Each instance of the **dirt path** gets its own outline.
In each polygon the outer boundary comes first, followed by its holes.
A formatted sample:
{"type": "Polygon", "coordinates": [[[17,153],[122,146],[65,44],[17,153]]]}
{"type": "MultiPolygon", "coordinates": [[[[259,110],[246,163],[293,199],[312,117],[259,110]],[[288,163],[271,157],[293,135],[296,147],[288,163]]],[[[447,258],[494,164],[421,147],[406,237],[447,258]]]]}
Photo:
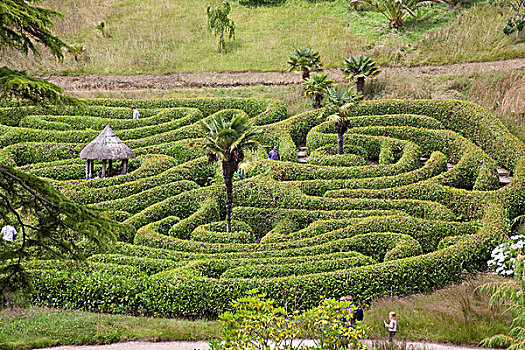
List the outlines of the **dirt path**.
{"type": "MultiPolygon", "coordinates": [[[[156,90],[165,90],[206,87],[228,87],[254,85],[287,85],[300,83],[300,74],[286,71],[256,72],[242,72],[228,71],[221,72],[181,73],[110,76],[98,75],[74,76],[52,76],[42,77],[62,87],[67,91],[116,90],[122,91],[151,89],[156,90]]],[[[519,58],[505,61],[465,63],[437,66],[405,67],[384,67],[382,73],[390,76],[398,74],[409,74],[415,76],[461,75],[475,73],[487,73],[514,70],[525,70],[525,58],[519,58]]],[[[339,69],[329,69],[331,77],[337,79],[342,78],[339,69]]]]}
{"type": "MultiPolygon", "coordinates": [[[[119,343],[107,345],[83,346],[66,346],[47,348],[49,350],[208,350],[209,348],[206,342],[163,342],[159,343],[145,342],[128,342],[126,343],[119,343]]],[[[465,347],[447,344],[419,342],[406,342],[406,349],[417,350],[491,350],[487,348],[483,348],[465,347]]],[[[304,343],[306,345],[313,346],[313,342],[309,341],[304,343]]],[[[371,341],[366,341],[367,346],[371,349],[371,341]]]]}

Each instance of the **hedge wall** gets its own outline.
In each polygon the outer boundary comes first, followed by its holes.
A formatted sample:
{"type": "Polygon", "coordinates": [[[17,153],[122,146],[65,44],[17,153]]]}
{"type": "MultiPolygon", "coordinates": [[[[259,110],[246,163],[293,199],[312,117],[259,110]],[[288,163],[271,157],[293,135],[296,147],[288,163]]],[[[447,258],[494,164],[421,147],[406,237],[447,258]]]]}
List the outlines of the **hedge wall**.
{"type": "Polygon", "coordinates": [[[0,109],[0,162],[15,164],[24,170],[51,179],[54,186],[77,202],[104,209],[107,216],[123,223],[118,241],[109,252],[94,252],[83,267],[48,261],[33,261],[28,265],[35,278],[35,302],[52,306],[143,315],[213,318],[226,309],[231,301],[253,287],[272,296],[280,304],[293,297],[300,309],[313,306],[322,298],[351,294],[358,300],[368,300],[374,296],[428,291],[458,279],[464,271],[483,268],[493,246],[509,233],[511,219],[525,212],[525,147],[505,129],[499,120],[477,105],[459,101],[435,100],[400,100],[366,101],[352,109],[345,138],[345,155],[335,155],[336,135],[332,125],[319,119],[319,109],[289,117],[283,104],[275,100],[222,98],[218,99],[115,100],[111,99],[86,100],[87,109],[50,106],[44,109],[29,107],[0,109]],[[263,149],[247,155],[246,179],[234,178],[233,233],[225,233],[224,186],[220,167],[207,163],[203,151],[193,146],[200,136],[197,121],[217,113],[227,116],[244,112],[261,131],[258,137],[263,149]],[[77,153],[108,123],[139,156],[130,162],[131,172],[125,176],[83,181],[83,164],[77,153]],[[511,185],[501,188],[496,167],[507,167],[513,175],[511,185]],[[266,159],[269,146],[276,144],[282,157],[279,162],[266,159]],[[308,164],[297,163],[297,147],[307,145],[308,164]],[[140,109],[142,118],[133,121],[129,108],[132,103],[140,109]]]}

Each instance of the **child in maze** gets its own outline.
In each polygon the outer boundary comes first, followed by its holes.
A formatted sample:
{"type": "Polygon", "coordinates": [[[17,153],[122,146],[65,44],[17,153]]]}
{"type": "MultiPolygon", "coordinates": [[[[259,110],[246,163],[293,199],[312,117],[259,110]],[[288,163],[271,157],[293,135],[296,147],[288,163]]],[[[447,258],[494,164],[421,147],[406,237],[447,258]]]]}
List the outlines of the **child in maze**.
{"type": "Polygon", "coordinates": [[[388,324],[385,320],[384,323],[385,327],[388,328],[389,333],[388,340],[390,342],[392,342],[397,329],[397,324],[396,315],[394,311],[393,311],[389,313],[389,317],[390,321],[388,324]]]}

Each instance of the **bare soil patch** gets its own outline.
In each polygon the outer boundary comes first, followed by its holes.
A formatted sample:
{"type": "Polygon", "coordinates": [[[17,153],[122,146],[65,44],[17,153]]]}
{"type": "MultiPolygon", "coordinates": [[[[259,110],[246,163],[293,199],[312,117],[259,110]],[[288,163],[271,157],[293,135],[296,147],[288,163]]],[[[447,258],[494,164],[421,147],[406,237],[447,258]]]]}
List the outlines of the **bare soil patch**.
{"type": "MultiPolygon", "coordinates": [[[[301,83],[301,77],[298,73],[282,71],[256,72],[246,72],[226,71],[224,72],[176,73],[164,74],[117,75],[53,76],[41,77],[63,87],[66,91],[117,90],[123,91],[134,90],[169,90],[189,88],[212,87],[229,87],[255,85],[268,85],[273,86],[297,84],[301,83]]],[[[384,67],[382,73],[390,76],[410,74],[416,77],[447,75],[463,75],[475,73],[491,73],[501,71],[525,70],[525,58],[488,62],[476,62],[434,66],[400,67],[384,67]]],[[[330,69],[329,72],[332,78],[339,81],[343,78],[339,69],[330,69]]]]}

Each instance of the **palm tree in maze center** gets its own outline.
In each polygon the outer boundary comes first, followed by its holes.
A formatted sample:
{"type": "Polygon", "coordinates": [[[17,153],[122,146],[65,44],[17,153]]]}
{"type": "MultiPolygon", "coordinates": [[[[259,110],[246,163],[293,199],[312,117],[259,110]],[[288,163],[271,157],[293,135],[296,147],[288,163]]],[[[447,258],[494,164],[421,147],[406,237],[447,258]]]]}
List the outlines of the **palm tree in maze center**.
{"type": "Polygon", "coordinates": [[[337,134],[337,154],[344,154],[344,133],[348,130],[347,120],[347,116],[349,112],[355,105],[359,104],[362,95],[360,93],[352,94],[350,91],[342,89],[335,89],[329,88],[327,95],[327,102],[322,114],[320,116],[321,119],[325,119],[334,125],[334,128],[337,134]]]}
{"type": "Polygon", "coordinates": [[[259,146],[259,142],[254,140],[254,136],[260,132],[249,122],[247,114],[236,113],[230,121],[218,114],[210,118],[210,121],[201,120],[200,124],[204,137],[202,147],[207,150],[211,161],[221,161],[224,180],[225,184],[226,198],[225,202],[226,210],[226,232],[231,233],[231,216],[233,201],[233,177],[237,170],[240,162],[244,157],[244,149],[255,148],[259,146]]]}

